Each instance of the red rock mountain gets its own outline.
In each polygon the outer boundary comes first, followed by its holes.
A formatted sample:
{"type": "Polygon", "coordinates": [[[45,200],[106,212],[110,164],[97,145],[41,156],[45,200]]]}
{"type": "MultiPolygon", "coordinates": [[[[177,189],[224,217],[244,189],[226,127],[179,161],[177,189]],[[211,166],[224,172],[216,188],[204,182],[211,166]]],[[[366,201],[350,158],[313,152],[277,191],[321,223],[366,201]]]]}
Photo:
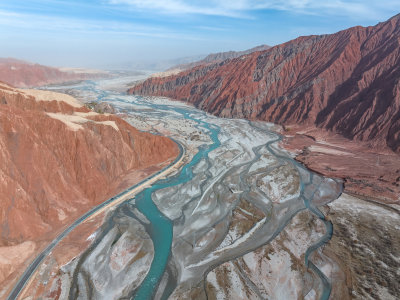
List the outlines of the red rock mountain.
{"type": "Polygon", "coordinates": [[[84,71],[80,72],[75,72],[71,71],[67,72],[60,69],[27,62],[10,58],[0,58],[0,81],[2,81],[17,87],[31,87],[65,82],[79,80],[98,78],[106,76],[106,73],[88,73],[84,71]]]}
{"type": "Polygon", "coordinates": [[[138,173],[147,174],[159,169],[177,156],[179,151],[175,143],[167,138],[138,131],[126,122],[112,115],[98,114],[89,110],[72,97],[63,94],[34,90],[22,90],[0,83],[0,276],[0,284],[26,259],[34,257],[34,249],[52,239],[63,226],[70,223],[88,209],[121,191],[138,179],[138,173]]]}
{"type": "Polygon", "coordinates": [[[254,52],[266,50],[270,48],[270,46],[266,45],[261,45],[250,49],[242,51],[230,51],[224,52],[214,53],[207,55],[204,59],[197,61],[185,64],[181,64],[173,67],[169,69],[172,70],[177,69],[184,70],[195,67],[201,65],[211,64],[214,63],[218,63],[228,59],[231,59],[239,57],[243,55],[249,54],[254,52]]]}
{"type": "Polygon", "coordinates": [[[334,34],[326,35],[301,37],[261,52],[257,52],[215,64],[199,66],[171,76],[162,78],[152,78],[128,90],[132,94],[159,95],[189,102],[199,108],[223,117],[234,117],[264,120],[282,124],[296,124],[313,125],[339,133],[350,139],[368,141],[377,146],[387,145],[396,152],[400,152],[400,14],[385,22],[369,27],[354,27],[334,34]]]}

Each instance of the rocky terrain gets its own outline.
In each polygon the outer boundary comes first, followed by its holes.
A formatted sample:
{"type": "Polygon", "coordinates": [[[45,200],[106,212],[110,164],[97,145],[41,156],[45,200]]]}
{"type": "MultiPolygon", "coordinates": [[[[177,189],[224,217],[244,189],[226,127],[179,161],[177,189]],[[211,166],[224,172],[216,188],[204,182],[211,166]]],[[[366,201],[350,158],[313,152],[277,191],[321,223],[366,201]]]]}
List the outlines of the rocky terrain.
{"type": "MultiPolygon", "coordinates": [[[[311,247],[322,240],[327,233],[326,225],[315,213],[315,207],[324,205],[337,197],[341,191],[340,182],[309,172],[276,147],[277,135],[271,131],[274,125],[262,123],[253,124],[243,120],[220,119],[203,113],[189,106],[159,98],[149,99],[109,93],[107,99],[117,110],[125,112],[127,121],[142,130],[158,132],[173,137],[182,143],[186,149],[188,169],[180,169],[170,180],[182,178],[182,182],[168,186],[164,180],[152,195],[151,199],[164,216],[173,223],[172,245],[165,270],[158,286],[152,281],[150,285],[156,299],[170,295],[168,299],[213,299],[214,295],[221,299],[249,299],[263,299],[267,295],[301,298],[307,294],[310,300],[326,292],[319,275],[307,267],[307,261],[311,247]],[[202,154],[195,165],[190,162],[209,146],[212,150],[207,156],[202,154]],[[210,133],[218,129],[218,136],[210,133]],[[277,286],[276,282],[285,282],[277,286]]],[[[42,265],[23,295],[46,299],[88,298],[91,294],[102,299],[129,298],[136,294],[150,272],[150,261],[157,256],[157,239],[149,239],[154,231],[153,222],[139,210],[141,198],[137,196],[111,211],[102,226],[95,232],[79,229],[92,245],[77,255],[62,259],[61,254],[65,248],[72,249],[77,242],[72,238],[58,246],[42,265]]]]}
{"type": "Polygon", "coordinates": [[[79,69],[60,69],[27,62],[10,58],[0,58],[0,81],[10,84],[17,87],[31,87],[80,80],[100,78],[108,76],[107,72],[79,69]]]}
{"type": "Polygon", "coordinates": [[[143,172],[147,173],[157,171],[178,155],[178,148],[170,139],[138,131],[126,122],[112,115],[94,113],[73,97],[58,93],[37,90],[17,89],[5,84],[0,83],[0,198],[2,199],[0,207],[0,284],[2,291],[24,269],[23,264],[33,258],[39,250],[56,236],[63,228],[92,207],[139,181],[138,173],[143,172]]]}
{"type": "Polygon", "coordinates": [[[294,299],[305,298],[312,299],[320,292],[316,286],[313,286],[313,274],[304,264],[304,255],[308,247],[315,243],[317,235],[324,232],[323,224],[310,214],[304,211],[297,214],[285,228],[271,243],[262,246],[234,260],[222,264],[213,270],[208,274],[206,279],[207,293],[209,299],[294,299]]]}
{"type": "MultiPolygon", "coordinates": [[[[201,152],[215,144],[217,148],[205,155],[188,169],[179,169],[152,193],[151,198],[166,219],[173,223],[172,244],[166,267],[158,284],[150,282],[150,289],[155,292],[155,299],[327,299],[330,292],[330,299],[395,299],[400,290],[396,280],[398,267],[398,207],[387,188],[393,187],[391,173],[381,178],[388,181],[381,186],[389,200],[384,203],[354,197],[342,192],[340,181],[320,176],[320,170],[326,170],[332,160],[341,161],[340,169],[328,170],[333,177],[346,171],[352,176],[359,171],[365,182],[357,188],[353,186],[345,192],[355,192],[363,189],[379,187],[377,178],[370,188],[371,179],[367,173],[371,163],[362,170],[361,165],[377,157],[374,149],[360,155],[359,150],[366,148],[359,143],[346,141],[352,145],[343,144],[343,136],[303,127],[287,127],[282,131],[287,137],[278,144],[277,126],[263,122],[218,118],[204,113],[186,104],[158,97],[144,97],[123,95],[98,88],[109,85],[101,81],[97,84],[77,85],[75,91],[77,95],[99,94],[118,111],[123,112],[126,120],[138,129],[170,136],[182,143],[186,151],[188,165],[201,152]],[[314,174],[292,159],[296,154],[284,151],[281,146],[292,151],[303,143],[307,149],[297,149],[297,161],[306,156],[305,163],[318,172],[314,174]],[[170,186],[165,183],[180,177],[182,171],[184,182],[170,186]],[[318,158],[330,157],[318,166],[318,158]],[[345,169],[346,161],[351,167],[345,169]],[[218,129],[218,135],[211,134],[218,129]]],[[[22,295],[45,299],[89,298],[91,294],[102,299],[132,298],[143,285],[152,267],[150,262],[158,256],[157,249],[160,237],[153,239],[154,223],[138,208],[142,198],[138,195],[117,208],[109,210],[106,218],[99,216],[82,224],[47,257],[22,295]]],[[[379,155],[378,173],[392,172],[397,164],[387,158],[395,153],[382,151],[379,155]]]]}
{"type": "Polygon", "coordinates": [[[332,291],[331,299],[372,299],[393,300],[398,299],[400,288],[398,277],[400,266],[399,252],[400,242],[399,230],[400,226],[399,206],[395,208],[385,205],[379,205],[343,193],[340,198],[328,205],[327,218],[333,223],[333,234],[332,238],[323,249],[322,253],[316,260],[331,262],[331,268],[325,268],[326,274],[332,278],[332,291]]]}
{"type": "Polygon", "coordinates": [[[370,27],[354,27],[334,34],[315,36],[304,36],[261,52],[257,52],[217,63],[197,66],[175,75],[161,78],[151,78],[131,88],[128,93],[133,94],[165,96],[191,103],[199,108],[222,117],[234,117],[269,121],[280,124],[299,124],[317,126],[340,134],[347,138],[369,142],[371,147],[381,148],[388,147],[399,154],[400,146],[400,14],[386,21],[370,27]]]}
{"type": "Polygon", "coordinates": [[[400,159],[399,154],[387,149],[381,150],[371,147],[368,142],[354,141],[349,140],[340,135],[330,132],[326,130],[313,127],[293,125],[282,130],[282,133],[285,137],[282,146],[292,152],[297,160],[311,169],[326,176],[343,179],[345,183],[345,191],[350,194],[370,200],[388,204],[400,204],[400,159]]]}

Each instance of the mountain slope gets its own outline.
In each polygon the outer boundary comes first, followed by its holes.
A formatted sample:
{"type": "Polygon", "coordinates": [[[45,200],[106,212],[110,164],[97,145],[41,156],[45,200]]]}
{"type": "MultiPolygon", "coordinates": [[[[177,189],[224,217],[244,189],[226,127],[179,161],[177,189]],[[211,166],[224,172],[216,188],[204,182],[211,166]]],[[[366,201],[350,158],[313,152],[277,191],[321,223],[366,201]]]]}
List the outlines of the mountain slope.
{"type": "Polygon", "coordinates": [[[67,72],[60,69],[27,62],[11,58],[0,58],[0,81],[2,81],[17,87],[31,87],[77,80],[100,78],[105,76],[108,74],[99,72],[95,73],[82,71],[78,72],[69,71],[67,72]]]}
{"type": "Polygon", "coordinates": [[[155,171],[178,155],[178,148],[170,139],[138,131],[126,122],[112,115],[93,113],[75,99],[67,95],[36,90],[22,90],[0,83],[0,254],[0,284],[26,259],[34,257],[34,250],[51,240],[63,226],[70,223],[89,209],[135,183],[144,175],[155,171]],[[28,254],[27,246],[31,254],[18,256],[9,263],[3,258],[12,257],[10,253],[20,248],[28,254]]]}
{"type": "Polygon", "coordinates": [[[388,145],[393,151],[400,152],[400,14],[389,20],[371,27],[355,27],[329,35],[300,37],[287,43],[276,46],[262,52],[256,52],[246,56],[215,64],[195,67],[175,75],[163,78],[152,78],[130,89],[128,93],[137,94],[165,96],[189,102],[199,108],[223,117],[234,117],[263,120],[283,124],[300,124],[315,125],[341,134],[347,138],[366,141],[377,147],[388,145]]]}

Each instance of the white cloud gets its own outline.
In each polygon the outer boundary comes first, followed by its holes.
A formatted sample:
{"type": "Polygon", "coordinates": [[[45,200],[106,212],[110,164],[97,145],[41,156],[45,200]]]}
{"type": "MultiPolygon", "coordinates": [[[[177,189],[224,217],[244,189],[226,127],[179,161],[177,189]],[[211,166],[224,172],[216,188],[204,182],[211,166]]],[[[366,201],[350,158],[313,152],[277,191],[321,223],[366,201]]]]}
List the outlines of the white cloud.
{"type": "Polygon", "coordinates": [[[267,9],[286,11],[303,14],[323,14],[354,17],[358,18],[373,19],[380,18],[395,10],[400,10],[400,1],[396,0],[382,0],[378,1],[374,0],[205,0],[203,1],[195,0],[107,0],[110,5],[126,5],[137,10],[148,10],[159,13],[168,14],[190,14],[213,15],[235,17],[250,17],[252,11],[267,9]]]}
{"type": "Polygon", "coordinates": [[[179,0],[109,0],[109,4],[116,5],[125,4],[135,9],[144,10],[151,10],[154,12],[162,13],[179,14],[192,14],[213,15],[222,16],[239,17],[243,17],[240,10],[233,9],[229,8],[228,9],[223,5],[219,5],[219,3],[210,3],[213,5],[208,5],[207,1],[197,4],[192,2],[179,0]]]}
{"type": "Polygon", "coordinates": [[[142,36],[165,38],[170,38],[187,39],[191,40],[196,39],[191,35],[186,35],[158,26],[153,26],[123,22],[113,21],[103,21],[89,20],[74,18],[51,16],[38,14],[18,13],[0,10],[0,32],[8,31],[7,27],[25,31],[42,32],[52,32],[59,33],[61,32],[73,34],[91,34],[100,35],[109,33],[113,35],[142,36]]]}

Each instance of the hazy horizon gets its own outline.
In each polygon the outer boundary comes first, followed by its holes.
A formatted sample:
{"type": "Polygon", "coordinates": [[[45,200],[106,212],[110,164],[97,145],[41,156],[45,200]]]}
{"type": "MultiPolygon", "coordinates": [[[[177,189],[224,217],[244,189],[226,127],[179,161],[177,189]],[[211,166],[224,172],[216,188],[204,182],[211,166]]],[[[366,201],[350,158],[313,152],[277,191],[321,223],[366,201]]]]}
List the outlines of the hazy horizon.
{"type": "Polygon", "coordinates": [[[160,62],[224,51],[240,51],[264,44],[273,46],[303,35],[331,33],[357,25],[368,26],[384,21],[400,12],[400,1],[389,0],[376,2],[355,0],[347,1],[334,0],[321,2],[316,0],[272,0],[264,1],[250,0],[230,1],[224,0],[202,1],[170,0],[88,0],[83,3],[79,1],[48,0],[38,1],[5,0],[0,3],[0,40],[1,44],[0,57],[10,57],[51,66],[103,68],[119,68],[125,65],[135,65],[154,62],[160,62]]]}

